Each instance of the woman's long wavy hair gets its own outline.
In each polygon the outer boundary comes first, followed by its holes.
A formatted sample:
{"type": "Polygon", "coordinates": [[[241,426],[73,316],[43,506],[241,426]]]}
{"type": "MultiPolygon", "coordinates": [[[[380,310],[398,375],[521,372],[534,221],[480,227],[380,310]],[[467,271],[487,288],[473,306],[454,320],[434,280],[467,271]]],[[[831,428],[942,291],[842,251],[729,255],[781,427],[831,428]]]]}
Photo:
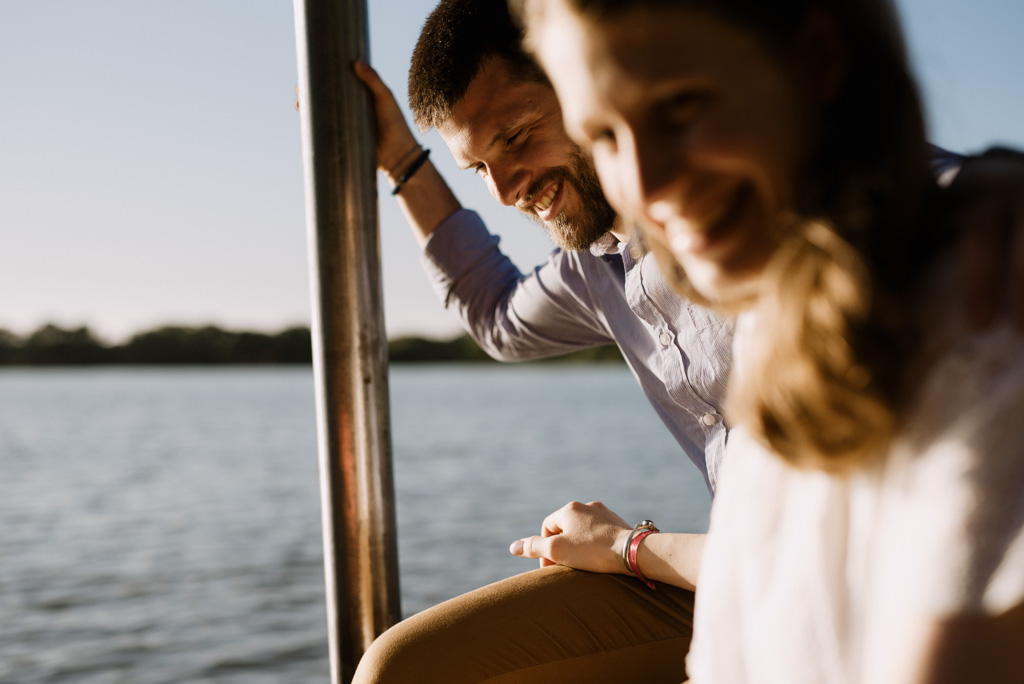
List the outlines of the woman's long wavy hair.
{"type": "MultiPolygon", "coordinates": [[[[765,271],[756,306],[756,339],[747,339],[731,382],[728,409],[730,422],[743,425],[771,449],[794,465],[843,472],[876,456],[891,439],[898,420],[906,369],[914,353],[914,335],[901,299],[927,265],[936,236],[927,234],[922,209],[930,184],[921,110],[893,9],[888,0],[564,0],[581,15],[600,22],[628,9],[694,8],[718,15],[758,34],[770,51],[792,46],[810,9],[820,8],[833,18],[845,41],[846,71],[839,96],[822,114],[822,132],[806,176],[798,185],[800,195],[780,244],[765,271]]],[[[708,304],[690,285],[659,232],[644,235],[664,271],[684,296],[708,304]]]]}

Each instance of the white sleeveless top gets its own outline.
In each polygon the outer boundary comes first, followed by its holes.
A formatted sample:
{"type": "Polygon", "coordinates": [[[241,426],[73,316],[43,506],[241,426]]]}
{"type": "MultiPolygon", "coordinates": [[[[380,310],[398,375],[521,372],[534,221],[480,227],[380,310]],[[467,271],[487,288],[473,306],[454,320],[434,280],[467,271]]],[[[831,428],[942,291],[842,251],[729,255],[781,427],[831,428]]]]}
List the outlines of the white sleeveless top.
{"type": "MultiPolygon", "coordinates": [[[[850,477],[794,469],[764,449],[739,427],[731,433],[699,577],[693,644],[686,664],[694,684],[760,683],[820,684],[861,682],[873,672],[889,672],[899,662],[906,625],[957,614],[997,614],[1024,601],[1024,337],[1005,326],[974,336],[954,319],[960,303],[956,298],[933,301],[944,308],[936,334],[945,351],[926,377],[887,456],[850,477]]],[[[739,325],[737,359],[744,344],[757,343],[749,316],[739,325]]]]}

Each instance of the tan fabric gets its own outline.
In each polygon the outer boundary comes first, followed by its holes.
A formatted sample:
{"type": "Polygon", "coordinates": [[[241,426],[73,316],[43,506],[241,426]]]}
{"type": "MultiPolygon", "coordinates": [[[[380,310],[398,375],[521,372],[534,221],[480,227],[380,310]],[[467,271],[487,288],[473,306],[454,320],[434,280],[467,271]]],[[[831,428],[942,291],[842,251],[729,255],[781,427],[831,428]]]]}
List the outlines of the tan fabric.
{"type": "Polygon", "coordinates": [[[521,574],[456,598],[404,620],[376,640],[359,665],[353,684],[385,683],[390,684],[431,683],[458,684],[564,684],[575,682],[622,684],[626,682],[678,684],[686,679],[685,658],[691,637],[694,593],[663,584],[654,592],[632,577],[581,572],[562,567],[551,567],[521,574]]]}

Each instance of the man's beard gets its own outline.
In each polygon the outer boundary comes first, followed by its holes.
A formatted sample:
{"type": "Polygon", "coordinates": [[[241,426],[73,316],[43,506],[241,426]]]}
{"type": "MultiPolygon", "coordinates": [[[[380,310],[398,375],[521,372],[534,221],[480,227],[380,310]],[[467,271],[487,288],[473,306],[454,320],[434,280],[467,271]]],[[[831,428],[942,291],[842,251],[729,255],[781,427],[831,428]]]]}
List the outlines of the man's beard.
{"type": "Polygon", "coordinates": [[[553,181],[561,182],[563,190],[572,188],[577,196],[578,206],[574,214],[568,215],[564,210],[555,216],[550,223],[544,222],[531,210],[524,212],[532,220],[546,229],[556,246],[568,250],[585,250],[613,227],[616,214],[605,198],[592,162],[577,148],[571,155],[571,167],[561,167],[550,172],[531,186],[528,197],[533,197],[553,181]]]}

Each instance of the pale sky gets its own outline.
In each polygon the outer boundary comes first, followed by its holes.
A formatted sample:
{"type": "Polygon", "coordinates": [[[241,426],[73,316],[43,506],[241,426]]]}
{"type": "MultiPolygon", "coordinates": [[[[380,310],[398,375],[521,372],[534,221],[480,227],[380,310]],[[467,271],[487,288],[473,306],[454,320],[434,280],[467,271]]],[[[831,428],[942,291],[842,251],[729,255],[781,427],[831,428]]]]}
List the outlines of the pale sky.
{"type": "MultiPolygon", "coordinates": [[[[111,341],[160,324],[215,324],[238,329],[277,330],[291,324],[309,324],[310,311],[299,122],[292,104],[297,79],[292,2],[285,0],[0,0],[0,326],[23,334],[50,320],[62,325],[87,325],[111,341]]],[[[1024,149],[1024,4],[1019,0],[898,0],[928,107],[932,141],[957,151],[977,150],[997,141],[1024,149]]],[[[417,246],[391,197],[384,192],[380,208],[386,321],[389,335],[449,336],[460,330],[453,314],[442,309],[419,266],[417,246]]],[[[542,262],[552,247],[541,229],[494,203],[478,178],[456,169],[441,139],[430,133],[423,142],[465,206],[480,210],[510,256],[524,271],[542,262]]],[[[369,0],[372,61],[404,101],[409,56],[433,0],[369,0]]]]}

